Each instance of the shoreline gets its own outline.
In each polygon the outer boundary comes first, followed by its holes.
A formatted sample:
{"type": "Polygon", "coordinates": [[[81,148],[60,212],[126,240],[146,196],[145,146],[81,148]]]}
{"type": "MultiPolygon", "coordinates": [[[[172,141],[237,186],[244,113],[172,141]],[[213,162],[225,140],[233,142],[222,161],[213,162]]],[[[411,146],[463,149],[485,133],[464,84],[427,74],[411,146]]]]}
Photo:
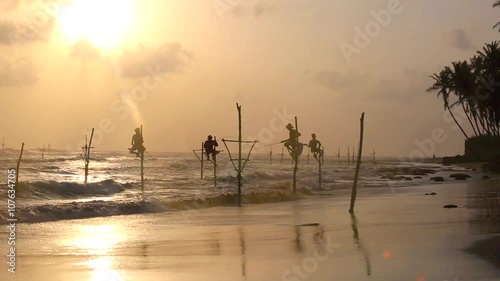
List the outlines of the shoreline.
{"type": "MultiPolygon", "coordinates": [[[[331,196],[312,196],[296,201],[248,205],[241,207],[215,207],[175,212],[116,216],[29,224],[19,224],[18,240],[23,242],[19,247],[19,270],[16,274],[17,280],[95,280],[107,274],[119,276],[119,281],[144,280],[232,280],[262,281],[267,280],[295,280],[293,274],[283,279],[283,275],[295,265],[304,266],[327,241],[339,246],[309,274],[312,280],[330,280],[334,277],[355,280],[386,280],[390,276],[395,280],[455,280],[497,280],[499,268],[479,258],[491,256],[492,247],[482,246],[477,254],[469,254],[466,250],[470,245],[495,236],[484,224],[477,198],[481,191],[497,188],[492,180],[480,182],[440,184],[393,189],[359,190],[354,217],[348,213],[350,190],[340,190],[331,196]],[[444,209],[444,204],[457,204],[460,208],[444,209]],[[55,273],[46,278],[41,274],[48,270],[55,273]],[[425,196],[429,192],[437,192],[436,196],[425,196]]],[[[0,242],[6,239],[6,231],[1,229],[0,242]]],[[[1,269],[0,276],[4,280],[6,270],[1,269]]]]}

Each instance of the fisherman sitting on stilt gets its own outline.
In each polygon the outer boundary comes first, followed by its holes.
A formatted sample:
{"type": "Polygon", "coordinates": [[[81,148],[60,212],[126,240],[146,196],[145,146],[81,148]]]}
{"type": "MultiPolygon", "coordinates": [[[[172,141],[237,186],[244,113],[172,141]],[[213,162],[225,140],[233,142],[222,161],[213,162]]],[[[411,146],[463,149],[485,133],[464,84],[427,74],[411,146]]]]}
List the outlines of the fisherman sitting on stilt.
{"type": "Polygon", "coordinates": [[[136,154],[137,157],[140,157],[142,153],[143,154],[146,149],[143,145],[143,139],[142,134],[140,128],[136,128],[135,131],[136,133],[133,135],[131,143],[132,147],[128,149],[131,154],[136,154]]]}
{"type": "Polygon", "coordinates": [[[287,149],[292,157],[300,156],[302,152],[303,148],[303,144],[297,141],[301,134],[295,130],[293,126],[289,123],[286,127],[289,131],[289,139],[281,141],[287,149]]]}
{"type": "Polygon", "coordinates": [[[212,160],[215,161],[216,154],[220,153],[218,152],[220,151],[216,151],[216,147],[218,147],[218,142],[217,144],[216,137],[214,140],[211,135],[208,135],[207,139],[204,143],[205,155],[206,153],[207,160],[210,160],[210,155],[212,155],[212,160]]]}
{"type": "Polygon", "coordinates": [[[315,159],[318,159],[318,154],[321,158],[322,154],[321,143],[320,141],[316,139],[316,135],[314,133],[311,135],[312,139],[309,142],[308,146],[315,159]]]}

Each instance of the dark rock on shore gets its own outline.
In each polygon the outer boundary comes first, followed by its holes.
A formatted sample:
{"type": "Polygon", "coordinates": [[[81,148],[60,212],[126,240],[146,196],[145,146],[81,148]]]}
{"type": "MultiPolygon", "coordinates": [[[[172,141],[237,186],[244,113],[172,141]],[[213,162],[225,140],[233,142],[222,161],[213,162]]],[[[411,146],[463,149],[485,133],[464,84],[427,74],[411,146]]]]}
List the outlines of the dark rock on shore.
{"type": "Polygon", "coordinates": [[[436,182],[443,182],[444,180],[444,178],[442,177],[434,177],[430,178],[430,179],[436,182]]]}
{"type": "Polygon", "coordinates": [[[451,174],[450,177],[455,179],[456,180],[466,180],[466,179],[471,177],[470,175],[461,173],[456,173],[458,174],[451,174]]]}
{"type": "Polygon", "coordinates": [[[458,208],[458,206],[453,204],[451,204],[443,206],[443,208],[458,208]]]}

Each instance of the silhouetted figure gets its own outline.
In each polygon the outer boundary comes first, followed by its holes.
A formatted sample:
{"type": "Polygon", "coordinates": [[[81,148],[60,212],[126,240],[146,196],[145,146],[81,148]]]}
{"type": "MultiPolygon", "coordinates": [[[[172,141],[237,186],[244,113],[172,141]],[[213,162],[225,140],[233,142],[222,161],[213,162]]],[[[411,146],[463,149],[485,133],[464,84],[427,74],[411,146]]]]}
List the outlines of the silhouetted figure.
{"type": "Polygon", "coordinates": [[[302,148],[302,144],[297,142],[298,137],[302,136],[301,135],[290,123],[285,127],[289,130],[289,139],[281,141],[288,150],[292,156],[298,156],[302,153],[301,148],[302,148]],[[298,149],[297,153],[293,153],[298,149]]]}
{"type": "Polygon", "coordinates": [[[205,155],[206,153],[207,160],[210,160],[210,155],[212,155],[212,160],[216,161],[215,160],[215,157],[218,152],[216,151],[216,147],[218,147],[218,144],[215,138],[214,140],[211,135],[208,135],[207,139],[204,143],[205,155]]]}
{"type": "Polygon", "coordinates": [[[320,141],[316,139],[316,135],[314,133],[310,136],[312,136],[312,138],[309,142],[309,146],[310,150],[313,155],[314,158],[318,159],[318,154],[321,158],[322,154],[321,143],[320,141]]]}
{"type": "Polygon", "coordinates": [[[129,152],[136,155],[138,158],[146,150],[144,146],[143,145],[143,139],[140,128],[136,128],[135,131],[136,132],[132,137],[132,139],[131,143],[132,147],[130,149],[129,147],[129,152]]]}

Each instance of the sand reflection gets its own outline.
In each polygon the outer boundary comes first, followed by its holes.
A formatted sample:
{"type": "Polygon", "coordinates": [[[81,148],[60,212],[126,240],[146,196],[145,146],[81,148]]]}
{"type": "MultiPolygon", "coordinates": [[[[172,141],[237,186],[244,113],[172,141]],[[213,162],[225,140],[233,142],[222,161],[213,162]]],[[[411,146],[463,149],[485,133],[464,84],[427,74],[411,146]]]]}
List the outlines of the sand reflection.
{"type": "Polygon", "coordinates": [[[86,268],[91,269],[91,275],[89,281],[119,281],[123,280],[118,272],[113,269],[117,267],[117,262],[113,256],[119,246],[117,246],[127,238],[123,227],[116,225],[84,225],[79,227],[74,236],[74,239],[70,243],[75,252],[82,255],[88,255],[89,259],[81,264],[86,268]]]}

